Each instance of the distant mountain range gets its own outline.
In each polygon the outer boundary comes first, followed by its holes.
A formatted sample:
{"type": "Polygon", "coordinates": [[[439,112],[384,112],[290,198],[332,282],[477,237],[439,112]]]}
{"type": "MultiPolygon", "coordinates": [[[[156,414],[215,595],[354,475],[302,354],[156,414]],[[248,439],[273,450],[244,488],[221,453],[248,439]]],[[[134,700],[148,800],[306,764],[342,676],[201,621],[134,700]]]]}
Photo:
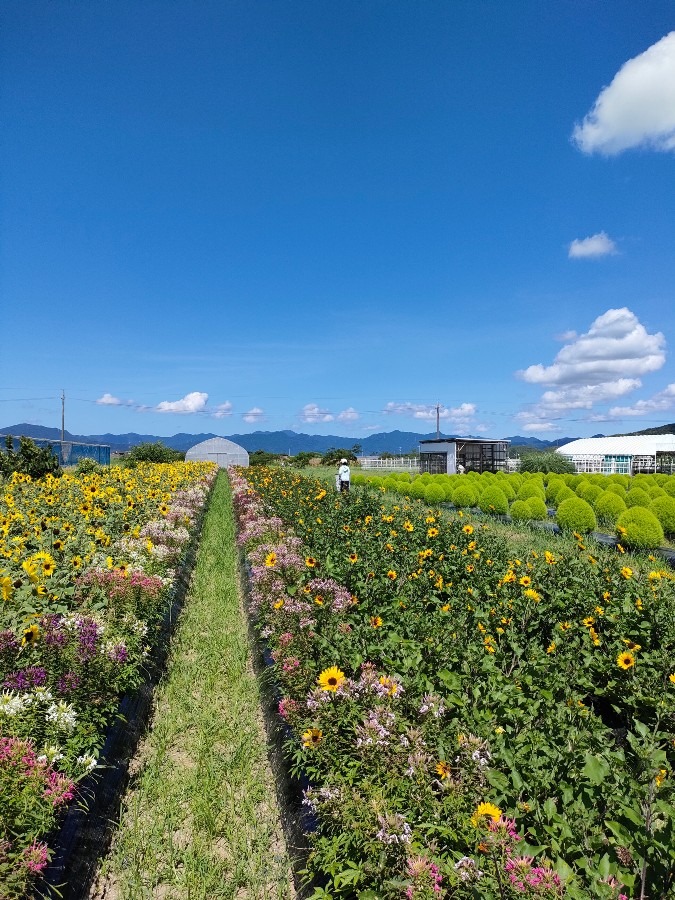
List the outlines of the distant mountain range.
{"type": "MultiPolygon", "coordinates": [[[[218,435],[211,433],[190,434],[180,433],[169,437],[135,433],[117,434],[79,435],[64,431],[66,441],[109,445],[113,451],[123,452],[140,443],[159,441],[176,450],[183,452],[196,444],[213,437],[221,436],[233,441],[249,451],[262,450],[273,453],[294,455],[301,451],[323,453],[333,448],[351,448],[358,444],[361,448],[361,453],[371,455],[387,452],[396,454],[416,451],[420,440],[435,439],[436,432],[423,434],[398,430],[373,434],[366,437],[349,437],[334,435],[314,435],[285,430],[281,431],[257,431],[246,434],[218,435]]],[[[61,439],[60,429],[22,423],[0,428],[0,434],[9,434],[56,441],[61,439]]],[[[517,435],[506,438],[513,447],[530,447],[541,450],[561,445],[575,439],[570,437],[559,438],[555,442],[517,435]]],[[[442,437],[456,438],[461,436],[441,434],[442,437]]]]}

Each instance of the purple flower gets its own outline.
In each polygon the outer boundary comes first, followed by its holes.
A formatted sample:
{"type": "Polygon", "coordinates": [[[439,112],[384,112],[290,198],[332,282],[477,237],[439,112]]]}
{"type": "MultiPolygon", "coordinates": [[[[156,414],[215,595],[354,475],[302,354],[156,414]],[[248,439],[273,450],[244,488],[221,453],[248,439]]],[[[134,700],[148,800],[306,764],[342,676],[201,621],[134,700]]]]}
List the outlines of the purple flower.
{"type": "Polygon", "coordinates": [[[42,666],[33,666],[25,669],[14,672],[7,676],[3,684],[4,689],[15,691],[25,691],[31,688],[43,686],[47,679],[47,672],[42,666]]]}
{"type": "Polygon", "coordinates": [[[99,634],[99,630],[96,622],[91,619],[82,619],[79,623],[78,646],[80,657],[83,661],[93,658],[96,654],[96,646],[99,634]]]}
{"type": "Polygon", "coordinates": [[[19,642],[11,630],[5,630],[0,632],[0,655],[12,656],[19,650],[19,642]]]}
{"type": "Polygon", "coordinates": [[[68,694],[77,690],[80,684],[80,677],[76,674],[72,672],[68,672],[59,678],[57,684],[57,691],[62,694],[68,694]]]}

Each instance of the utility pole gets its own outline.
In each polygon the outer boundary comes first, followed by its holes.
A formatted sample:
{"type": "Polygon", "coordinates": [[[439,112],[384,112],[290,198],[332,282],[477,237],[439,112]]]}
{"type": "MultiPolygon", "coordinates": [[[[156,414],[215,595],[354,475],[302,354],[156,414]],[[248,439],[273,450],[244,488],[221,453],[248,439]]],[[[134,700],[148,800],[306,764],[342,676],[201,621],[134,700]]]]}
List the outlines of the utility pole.
{"type": "Polygon", "coordinates": [[[440,403],[437,403],[436,408],[436,437],[438,441],[440,438],[440,403]]]}
{"type": "Polygon", "coordinates": [[[65,439],[65,392],[62,388],[62,398],[61,396],[62,404],[61,431],[61,442],[63,443],[65,439]]]}

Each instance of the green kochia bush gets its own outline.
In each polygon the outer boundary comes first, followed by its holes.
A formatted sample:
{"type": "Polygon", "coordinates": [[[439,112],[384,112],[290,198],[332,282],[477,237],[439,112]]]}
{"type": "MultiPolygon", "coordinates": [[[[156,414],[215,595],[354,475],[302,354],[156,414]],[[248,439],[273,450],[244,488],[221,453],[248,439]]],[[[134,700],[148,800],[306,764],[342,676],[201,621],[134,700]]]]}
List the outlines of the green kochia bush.
{"type": "Polygon", "coordinates": [[[596,516],[590,504],[581,498],[577,497],[570,497],[562,502],[557,510],[556,519],[560,527],[565,530],[574,531],[581,533],[587,533],[593,531],[597,526],[596,516]]]}
{"type": "Polygon", "coordinates": [[[452,495],[452,501],[455,506],[462,508],[472,507],[476,505],[478,501],[478,491],[469,480],[464,480],[454,491],[452,495]]]}
{"type": "Polygon", "coordinates": [[[523,484],[518,491],[517,498],[520,500],[527,500],[533,497],[540,497],[543,501],[545,498],[545,492],[543,484],[539,479],[532,478],[523,483],[523,484]]]}
{"type": "Polygon", "coordinates": [[[555,505],[559,506],[564,500],[576,498],[576,495],[573,489],[566,485],[563,485],[557,492],[555,496],[554,501],[555,505]]]}
{"type": "Polygon", "coordinates": [[[548,517],[548,509],[545,502],[538,496],[532,496],[526,502],[530,511],[530,519],[538,521],[546,520],[548,517]]]}
{"type": "Polygon", "coordinates": [[[509,514],[514,521],[529,521],[533,518],[529,504],[529,501],[525,500],[515,500],[512,504],[509,510],[509,514]]]}
{"type": "Polygon", "coordinates": [[[479,504],[480,509],[485,513],[500,514],[506,514],[508,510],[508,501],[504,492],[497,485],[491,484],[482,493],[480,497],[479,504]]]}
{"type": "Polygon", "coordinates": [[[665,495],[654,499],[648,508],[655,514],[667,535],[675,535],[675,498],[665,495]]]}
{"type": "Polygon", "coordinates": [[[626,493],[625,501],[628,508],[637,507],[641,507],[648,508],[652,499],[648,492],[639,487],[633,487],[626,493]]]}
{"type": "Polygon", "coordinates": [[[619,518],[616,524],[617,540],[629,547],[642,550],[655,549],[662,545],[664,538],[663,528],[655,514],[648,509],[635,507],[627,509],[619,518]]]}
{"type": "Polygon", "coordinates": [[[599,521],[606,526],[614,527],[618,518],[627,508],[625,503],[621,496],[614,492],[608,489],[600,494],[593,504],[599,521]]]}
{"type": "Polygon", "coordinates": [[[441,484],[433,483],[425,487],[424,496],[425,501],[431,505],[436,504],[445,500],[445,492],[444,488],[441,484]]]}

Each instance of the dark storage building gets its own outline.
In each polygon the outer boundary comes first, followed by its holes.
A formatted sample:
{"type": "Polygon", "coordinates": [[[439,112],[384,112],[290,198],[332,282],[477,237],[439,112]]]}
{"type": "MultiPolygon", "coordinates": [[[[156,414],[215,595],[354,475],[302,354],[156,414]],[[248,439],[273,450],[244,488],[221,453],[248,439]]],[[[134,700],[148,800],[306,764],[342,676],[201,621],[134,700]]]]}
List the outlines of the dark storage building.
{"type": "Polygon", "coordinates": [[[420,441],[420,473],[441,474],[456,474],[461,464],[465,471],[488,472],[506,471],[509,440],[460,439],[441,438],[420,441]]]}

